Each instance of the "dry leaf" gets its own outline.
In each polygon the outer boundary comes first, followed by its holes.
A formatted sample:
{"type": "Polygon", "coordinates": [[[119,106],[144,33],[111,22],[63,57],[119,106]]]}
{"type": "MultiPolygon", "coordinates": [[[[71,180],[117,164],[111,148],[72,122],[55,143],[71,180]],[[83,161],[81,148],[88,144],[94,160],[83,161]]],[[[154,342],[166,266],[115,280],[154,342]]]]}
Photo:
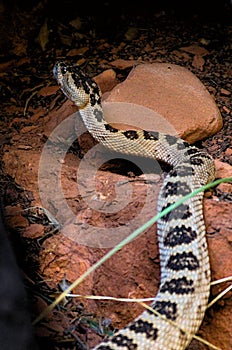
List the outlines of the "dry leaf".
{"type": "Polygon", "coordinates": [[[42,51],[45,51],[47,45],[49,40],[49,35],[47,23],[47,19],[45,19],[45,21],[40,29],[38,37],[36,38],[36,42],[38,42],[41,47],[42,51]]]}

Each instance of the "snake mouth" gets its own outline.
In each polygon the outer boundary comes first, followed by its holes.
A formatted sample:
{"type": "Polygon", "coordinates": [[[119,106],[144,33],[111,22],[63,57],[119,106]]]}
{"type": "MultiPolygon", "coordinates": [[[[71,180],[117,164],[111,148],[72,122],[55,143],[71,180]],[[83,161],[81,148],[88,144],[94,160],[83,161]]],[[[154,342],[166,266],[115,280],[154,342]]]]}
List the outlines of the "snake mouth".
{"type": "Polygon", "coordinates": [[[59,78],[58,68],[56,64],[53,68],[53,74],[56,80],[57,80],[58,82],[59,78]]]}
{"type": "MultiPolygon", "coordinates": [[[[74,102],[75,102],[72,97],[73,96],[70,90],[69,84],[67,84],[68,77],[67,76],[68,71],[66,63],[62,61],[57,61],[59,62],[56,62],[53,68],[53,74],[58,84],[66,97],[74,102]]],[[[73,94],[75,92],[74,90],[73,94]]]]}
{"type": "Polygon", "coordinates": [[[58,62],[57,61],[53,68],[53,74],[55,78],[59,84],[60,86],[62,79],[63,75],[67,72],[67,67],[65,63],[61,61],[58,62]]]}

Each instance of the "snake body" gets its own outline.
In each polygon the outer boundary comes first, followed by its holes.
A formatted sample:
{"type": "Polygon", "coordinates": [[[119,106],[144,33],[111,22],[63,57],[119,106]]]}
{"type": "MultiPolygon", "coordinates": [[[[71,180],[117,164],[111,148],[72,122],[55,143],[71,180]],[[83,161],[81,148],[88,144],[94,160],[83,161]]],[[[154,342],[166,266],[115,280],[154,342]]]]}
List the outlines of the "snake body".
{"type": "MultiPolygon", "coordinates": [[[[185,349],[198,329],[204,316],[209,295],[210,283],[210,270],[203,214],[203,193],[201,192],[178,207],[158,221],[158,235],[161,271],[161,280],[159,290],[150,307],[155,311],[146,310],[124,328],[118,331],[111,337],[102,342],[93,349],[100,350],[180,350],[185,349]]],[[[162,186],[158,200],[158,211],[161,211],[185,195],[214,179],[214,163],[211,157],[203,150],[189,144],[185,141],[170,135],[142,130],[120,130],[110,126],[104,118],[101,106],[101,93],[98,85],[81,71],[79,67],[68,65],[64,62],[56,62],[53,71],[54,75],[63,93],[79,108],[79,112],[87,128],[94,138],[111,150],[132,155],[153,158],[171,165],[172,169],[166,177],[162,186]]]]}

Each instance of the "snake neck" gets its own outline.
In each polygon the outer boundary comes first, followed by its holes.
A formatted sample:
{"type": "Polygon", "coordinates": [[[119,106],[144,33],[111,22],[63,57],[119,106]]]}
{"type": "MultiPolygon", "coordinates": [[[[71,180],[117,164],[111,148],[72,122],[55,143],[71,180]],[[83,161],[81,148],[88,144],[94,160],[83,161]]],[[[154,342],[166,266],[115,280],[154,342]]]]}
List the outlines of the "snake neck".
{"type": "MultiPolygon", "coordinates": [[[[105,120],[100,100],[98,104],[95,100],[93,104],[91,104],[90,100],[88,103],[81,108],[79,106],[79,112],[84,123],[88,131],[100,142],[102,142],[102,138],[99,139],[100,136],[105,136],[109,135],[109,130],[110,126],[106,120],[105,120]]],[[[115,128],[111,128],[115,130],[115,132],[119,131],[120,130],[115,128]]]]}

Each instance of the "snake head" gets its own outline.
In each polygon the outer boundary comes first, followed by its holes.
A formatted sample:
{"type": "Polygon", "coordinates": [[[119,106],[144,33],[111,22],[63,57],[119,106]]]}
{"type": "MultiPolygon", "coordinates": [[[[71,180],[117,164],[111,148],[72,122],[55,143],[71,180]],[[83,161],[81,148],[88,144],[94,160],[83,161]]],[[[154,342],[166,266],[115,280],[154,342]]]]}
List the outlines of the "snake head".
{"type": "Polygon", "coordinates": [[[94,81],[85,75],[78,66],[74,66],[66,64],[67,63],[60,61],[62,62],[58,62],[54,65],[53,72],[54,76],[56,79],[58,84],[63,92],[66,96],[68,98],[73,102],[80,108],[84,108],[88,103],[93,104],[100,103],[100,98],[101,94],[100,90],[95,81],[94,81]]]}

